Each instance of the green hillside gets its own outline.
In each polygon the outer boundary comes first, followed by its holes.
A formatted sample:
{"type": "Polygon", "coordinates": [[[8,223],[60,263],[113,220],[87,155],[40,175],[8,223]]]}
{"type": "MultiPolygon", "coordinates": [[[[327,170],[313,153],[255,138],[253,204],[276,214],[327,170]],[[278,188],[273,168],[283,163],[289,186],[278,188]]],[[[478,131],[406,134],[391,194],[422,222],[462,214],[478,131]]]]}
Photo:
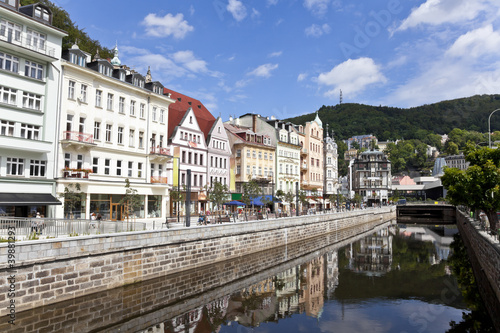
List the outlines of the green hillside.
{"type": "MultiPolygon", "coordinates": [[[[327,123],[330,130],[335,130],[335,137],[343,140],[356,135],[373,134],[381,141],[400,139],[423,139],[431,133],[440,134],[447,134],[455,128],[486,133],[488,129],[488,117],[493,110],[500,108],[500,95],[477,95],[472,97],[456,99],[407,109],[382,106],[373,106],[351,103],[347,103],[334,106],[323,106],[317,111],[325,129],[327,123]]],[[[303,124],[314,119],[316,113],[311,113],[292,118],[286,120],[296,124],[303,124]]],[[[491,118],[491,131],[500,130],[500,114],[491,118]]]]}

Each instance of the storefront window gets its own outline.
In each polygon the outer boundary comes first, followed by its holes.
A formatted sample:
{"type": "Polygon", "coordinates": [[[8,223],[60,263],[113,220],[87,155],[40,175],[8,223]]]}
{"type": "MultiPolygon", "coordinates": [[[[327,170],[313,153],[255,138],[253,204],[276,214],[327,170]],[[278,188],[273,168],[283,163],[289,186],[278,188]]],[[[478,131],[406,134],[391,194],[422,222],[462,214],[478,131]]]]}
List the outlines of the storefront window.
{"type": "Polygon", "coordinates": [[[161,195],[148,195],[148,217],[162,217],[161,204],[162,199],[161,195]]]}

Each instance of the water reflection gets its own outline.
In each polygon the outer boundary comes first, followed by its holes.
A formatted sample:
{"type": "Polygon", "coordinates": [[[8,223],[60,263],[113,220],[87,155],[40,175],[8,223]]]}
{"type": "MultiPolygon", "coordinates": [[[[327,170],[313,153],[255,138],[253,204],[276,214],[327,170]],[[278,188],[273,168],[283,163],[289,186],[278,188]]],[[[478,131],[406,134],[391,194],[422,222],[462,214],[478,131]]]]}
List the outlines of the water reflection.
{"type": "Polygon", "coordinates": [[[446,332],[451,320],[460,321],[462,313],[467,311],[446,261],[453,231],[442,228],[399,228],[393,223],[364,234],[351,230],[278,248],[251,256],[244,257],[195,270],[48,306],[19,314],[19,327],[34,327],[41,322],[51,322],[46,331],[83,332],[239,332],[446,332]]]}

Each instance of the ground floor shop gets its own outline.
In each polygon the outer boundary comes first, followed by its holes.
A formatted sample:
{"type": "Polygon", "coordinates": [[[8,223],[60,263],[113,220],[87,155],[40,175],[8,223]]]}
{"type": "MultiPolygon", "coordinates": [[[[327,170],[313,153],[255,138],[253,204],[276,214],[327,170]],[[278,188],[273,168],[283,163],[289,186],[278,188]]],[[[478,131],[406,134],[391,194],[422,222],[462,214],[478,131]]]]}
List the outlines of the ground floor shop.
{"type": "Polygon", "coordinates": [[[55,182],[47,180],[34,181],[22,180],[14,181],[8,180],[0,182],[0,216],[17,217],[35,217],[38,212],[41,217],[55,217],[55,206],[61,206],[62,202],[54,195],[55,189],[55,182]]]}

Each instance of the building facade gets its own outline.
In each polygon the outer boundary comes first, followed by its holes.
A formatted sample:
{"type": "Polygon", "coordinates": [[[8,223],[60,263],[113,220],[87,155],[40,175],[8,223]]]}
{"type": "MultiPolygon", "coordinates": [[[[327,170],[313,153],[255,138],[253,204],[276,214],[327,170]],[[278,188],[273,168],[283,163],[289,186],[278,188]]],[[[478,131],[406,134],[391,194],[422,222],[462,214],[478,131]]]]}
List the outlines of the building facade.
{"type": "Polygon", "coordinates": [[[24,217],[33,216],[38,212],[45,217],[53,217],[56,211],[55,206],[62,204],[56,197],[56,185],[57,169],[54,163],[57,139],[56,132],[58,121],[58,95],[61,77],[61,64],[60,60],[62,39],[67,33],[52,26],[52,13],[48,7],[42,4],[36,4],[20,7],[19,0],[0,0],[0,139],[0,215],[24,217]]]}
{"type": "MultiPolygon", "coordinates": [[[[325,198],[337,193],[338,183],[338,158],[337,145],[333,137],[329,134],[327,129],[325,140],[324,138],[324,149],[323,147],[324,155],[324,169],[323,174],[324,178],[323,189],[323,194],[325,198]]],[[[328,201],[326,208],[331,208],[331,203],[328,201]]]]}
{"type": "Polygon", "coordinates": [[[375,150],[362,152],[353,162],[351,167],[352,185],[352,190],[363,198],[363,202],[369,206],[379,205],[387,203],[389,194],[392,186],[391,183],[391,165],[389,160],[382,152],[375,150]]]}
{"type": "Polygon", "coordinates": [[[72,189],[72,184],[78,183],[85,198],[76,208],[76,213],[68,211],[67,204],[57,212],[57,217],[89,218],[92,212],[104,219],[115,221],[123,220],[128,217],[145,218],[167,216],[168,182],[166,165],[170,154],[166,145],[166,137],[169,105],[175,101],[163,94],[163,86],[158,82],[153,82],[150,71],[145,77],[123,65],[118,58],[118,48],[114,47],[115,56],[111,61],[100,58],[98,54],[93,59],[76,45],[63,53],[62,68],[63,79],[61,94],[61,107],[60,122],[57,132],[58,140],[56,170],[58,182],[56,191],[60,196],[68,189],[72,189]],[[128,211],[124,200],[126,178],[141,198],[142,204],[132,212],[128,211]]]}

